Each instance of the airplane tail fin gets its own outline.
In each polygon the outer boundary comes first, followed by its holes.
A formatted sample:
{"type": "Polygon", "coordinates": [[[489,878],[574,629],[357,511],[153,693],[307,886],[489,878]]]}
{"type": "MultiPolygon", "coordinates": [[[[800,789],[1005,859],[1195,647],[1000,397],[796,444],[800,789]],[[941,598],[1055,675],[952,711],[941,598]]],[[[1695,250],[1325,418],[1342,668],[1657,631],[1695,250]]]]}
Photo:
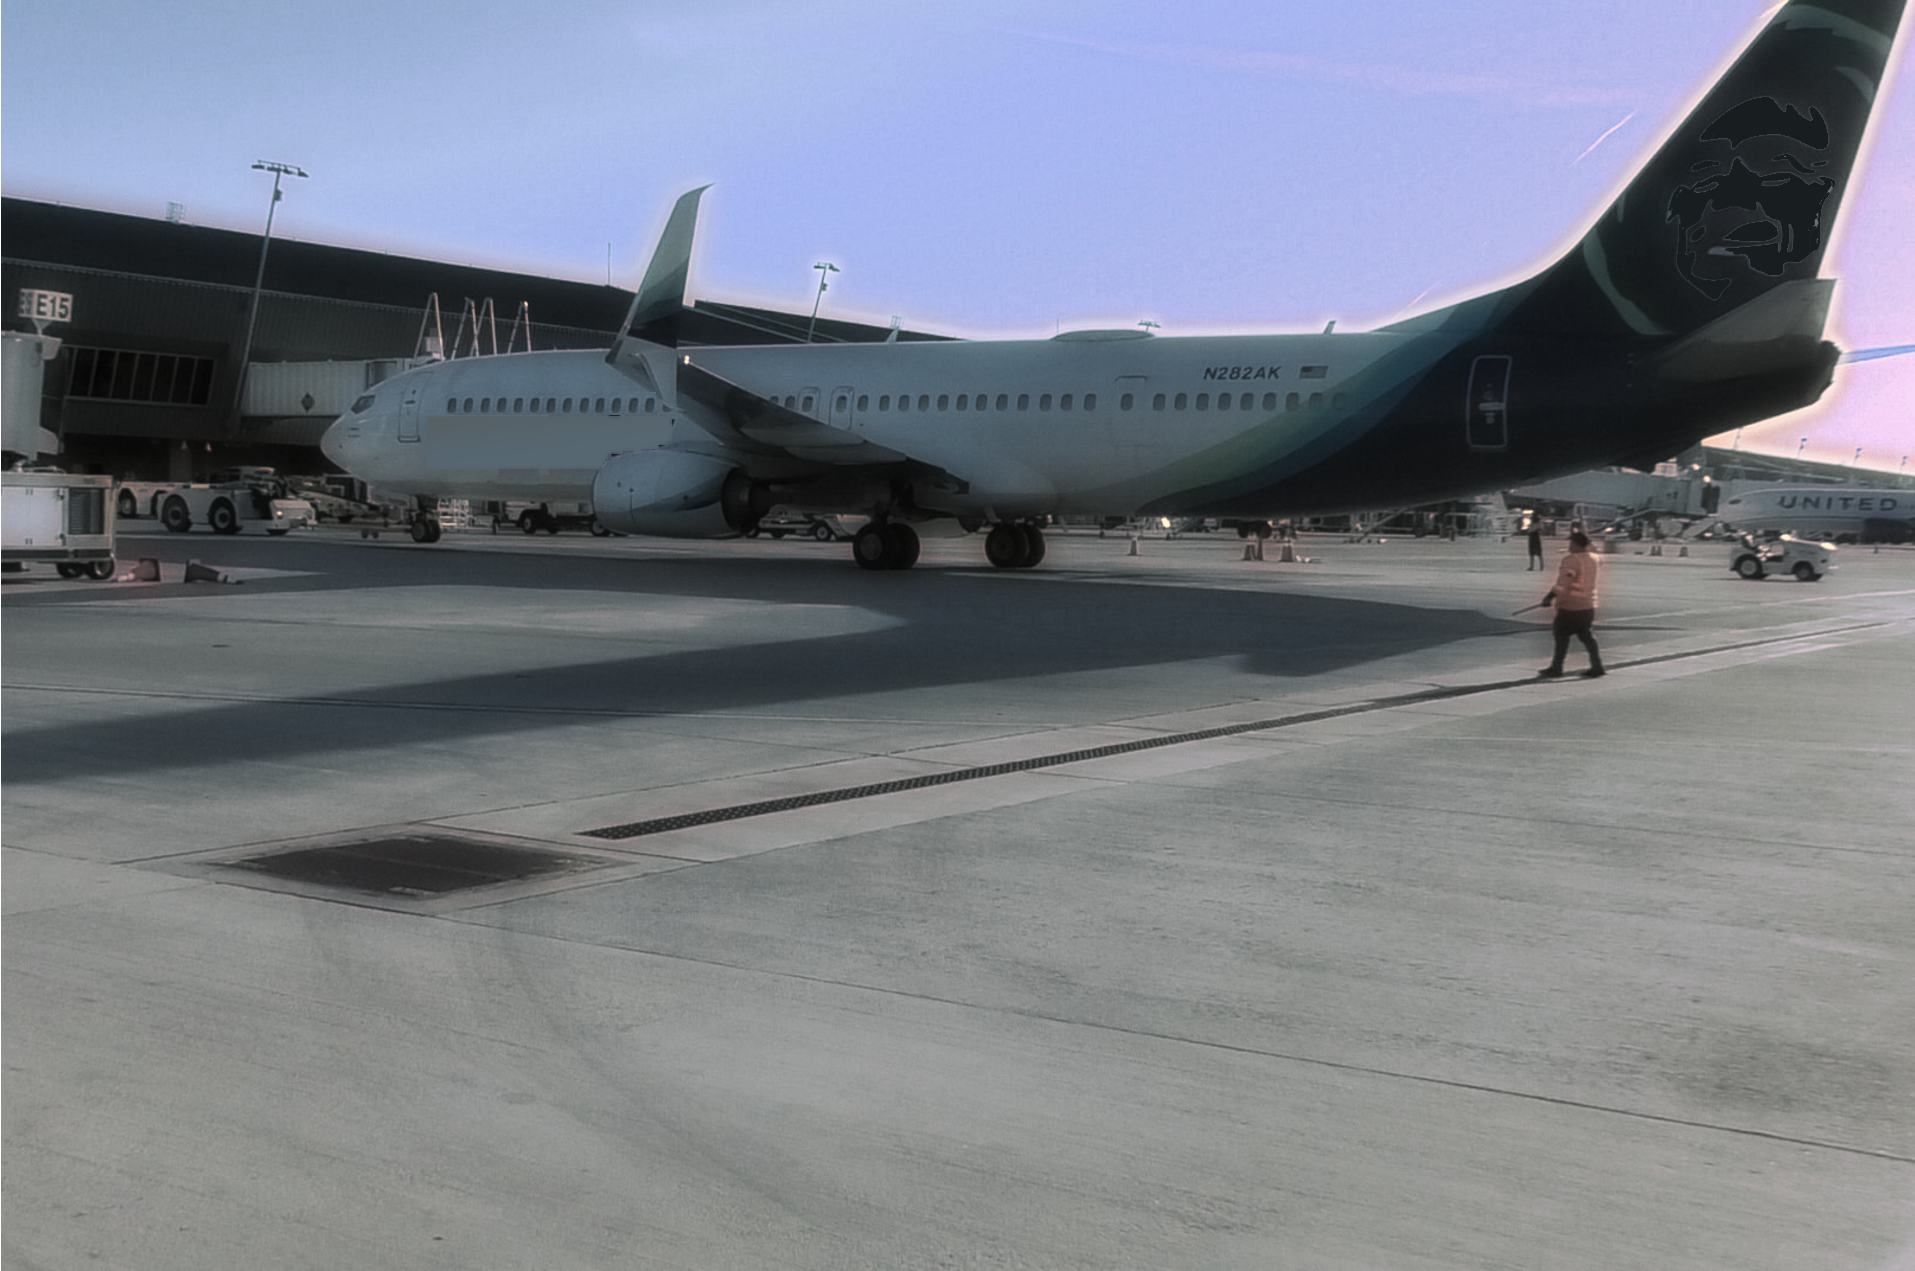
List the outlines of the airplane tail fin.
{"type": "Polygon", "coordinates": [[[699,201],[709,184],[682,194],[675,204],[640,285],[607,353],[606,362],[624,369],[656,390],[668,403],[675,398],[673,350],[677,348],[679,316],[684,302],[699,201]]]}
{"type": "MultiPolygon", "coordinates": [[[[1529,284],[1512,289],[1507,323],[1519,329],[1667,337],[1699,332],[1729,313],[1780,288],[1814,279],[1848,184],[1906,0],[1789,0],[1574,248],[1529,284]]],[[[1803,314],[1802,306],[1779,301],[1768,306],[1803,314]]]]}

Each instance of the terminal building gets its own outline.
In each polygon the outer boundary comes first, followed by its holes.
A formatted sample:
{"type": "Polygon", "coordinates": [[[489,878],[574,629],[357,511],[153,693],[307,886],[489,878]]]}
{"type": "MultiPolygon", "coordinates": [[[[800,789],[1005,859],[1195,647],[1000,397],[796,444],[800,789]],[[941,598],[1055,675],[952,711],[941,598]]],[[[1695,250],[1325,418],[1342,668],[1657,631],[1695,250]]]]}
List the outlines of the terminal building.
{"type": "MultiPolygon", "coordinates": [[[[34,292],[72,297],[67,317],[44,331],[60,345],[43,370],[37,423],[56,438],[62,467],[129,480],[188,481],[241,464],[273,466],[284,472],[323,472],[329,467],[316,447],[324,428],[368,387],[423,359],[512,351],[607,347],[631,300],[626,289],[273,238],[260,275],[263,236],[11,197],[0,200],[0,278],[9,302],[9,336],[35,330],[13,299],[34,292]]],[[[875,341],[891,335],[888,328],[808,316],[698,301],[681,315],[681,340],[688,345],[875,341]]],[[[903,340],[941,338],[900,331],[903,340]]]]}

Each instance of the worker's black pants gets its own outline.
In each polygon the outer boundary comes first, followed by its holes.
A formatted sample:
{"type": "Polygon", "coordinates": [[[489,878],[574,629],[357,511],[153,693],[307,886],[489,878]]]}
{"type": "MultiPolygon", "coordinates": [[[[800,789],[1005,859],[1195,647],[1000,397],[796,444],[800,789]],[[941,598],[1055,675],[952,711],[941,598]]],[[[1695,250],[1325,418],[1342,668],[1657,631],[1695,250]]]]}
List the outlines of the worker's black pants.
{"type": "Polygon", "coordinates": [[[1563,669],[1569,643],[1572,636],[1579,638],[1588,653],[1591,670],[1602,670],[1597,643],[1592,634],[1595,609],[1565,610],[1558,608],[1555,614],[1553,623],[1554,655],[1549,668],[1559,674],[1563,669]]]}

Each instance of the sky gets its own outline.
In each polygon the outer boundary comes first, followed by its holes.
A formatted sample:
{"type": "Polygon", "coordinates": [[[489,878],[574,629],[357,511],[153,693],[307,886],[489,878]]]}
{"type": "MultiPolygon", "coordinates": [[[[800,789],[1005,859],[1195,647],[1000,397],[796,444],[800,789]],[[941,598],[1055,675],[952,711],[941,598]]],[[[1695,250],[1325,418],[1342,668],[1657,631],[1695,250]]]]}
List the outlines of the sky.
{"type": "MultiPolygon", "coordinates": [[[[675,196],[706,182],[690,296],[809,312],[822,260],[835,263],[825,314],[973,338],[1050,336],[1060,330],[1159,323],[1161,335],[1366,329],[1497,287],[1536,270],[1574,242],[1762,22],[1766,7],[1751,0],[1587,0],[1583,3],[1228,0],[923,0],[766,0],[330,1],[320,6],[221,0],[8,0],[0,14],[0,186],[10,195],[158,217],[178,202],[188,223],[259,232],[272,185],[255,160],[295,163],[311,176],[288,180],[273,235],[634,287],[675,196]]],[[[1822,272],[1838,279],[1832,334],[1847,349],[1915,344],[1915,76],[1905,31],[1822,272]]],[[[1748,450],[1896,470],[1915,449],[1915,355],[1848,364],[1818,405],[1718,441],[1748,450]]]]}

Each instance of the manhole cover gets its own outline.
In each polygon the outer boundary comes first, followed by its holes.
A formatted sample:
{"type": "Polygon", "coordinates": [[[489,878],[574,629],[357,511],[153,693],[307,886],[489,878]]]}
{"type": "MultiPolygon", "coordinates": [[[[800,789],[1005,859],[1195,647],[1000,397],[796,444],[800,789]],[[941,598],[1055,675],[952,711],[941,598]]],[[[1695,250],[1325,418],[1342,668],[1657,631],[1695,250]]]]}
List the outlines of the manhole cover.
{"type": "Polygon", "coordinates": [[[405,896],[436,896],[471,888],[538,877],[604,863],[594,858],[453,836],[418,833],[387,836],[372,840],[292,850],[230,862],[234,866],[302,883],[405,896]]]}

